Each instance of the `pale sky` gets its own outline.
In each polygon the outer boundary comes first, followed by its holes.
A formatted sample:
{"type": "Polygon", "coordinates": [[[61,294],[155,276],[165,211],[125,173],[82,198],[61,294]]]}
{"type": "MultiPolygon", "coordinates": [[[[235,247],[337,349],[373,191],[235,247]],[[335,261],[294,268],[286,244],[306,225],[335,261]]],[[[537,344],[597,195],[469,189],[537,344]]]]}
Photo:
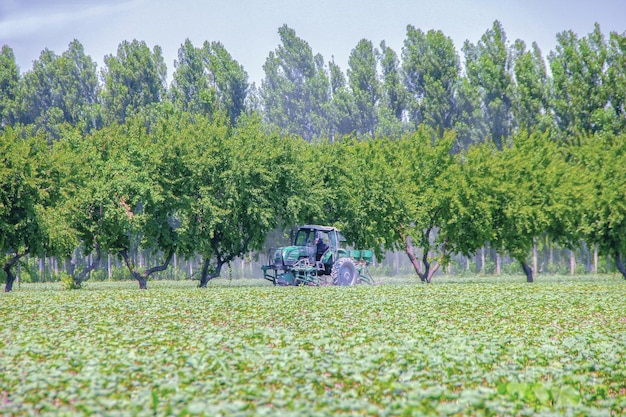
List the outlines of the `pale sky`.
{"type": "Polygon", "coordinates": [[[613,31],[623,34],[626,30],[626,0],[480,0],[474,1],[452,0],[308,0],[204,0],[0,0],[0,45],[6,44],[13,48],[21,73],[28,71],[43,49],[47,48],[59,55],[64,52],[73,39],[78,39],[101,70],[105,54],[115,54],[121,41],[143,40],[151,48],[155,45],[161,45],[170,80],[179,46],[188,38],[198,47],[206,40],[222,42],[233,58],[243,65],[249,76],[249,81],[259,84],[264,75],[262,67],[270,51],[275,50],[279,44],[278,28],[284,24],[294,29],[298,37],[307,41],[315,53],[321,53],[327,63],[333,57],[345,73],[350,52],[362,38],[371,40],[377,47],[382,39],[400,55],[408,23],[426,32],[431,29],[441,30],[454,41],[461,59],[461,46],[466,39],[475,44],[496,19],[502,23],[510,43],[522,38],[528,46],[536,40],[545,56],[555,47],[557,32],[572,30],[580,36],[589,34],[597,21],[606,37],[613,31]]]}

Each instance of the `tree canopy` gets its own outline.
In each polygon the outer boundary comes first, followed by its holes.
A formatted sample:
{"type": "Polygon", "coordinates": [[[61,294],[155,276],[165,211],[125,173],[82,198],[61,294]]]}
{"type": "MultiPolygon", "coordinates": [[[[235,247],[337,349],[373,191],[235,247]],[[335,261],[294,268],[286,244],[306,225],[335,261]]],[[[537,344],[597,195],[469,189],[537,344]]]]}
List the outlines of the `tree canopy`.
{"type": "MultiPolygon", "coordinates": [[[[534,277],[527,257],[540,237],[571,247],[587,243],[610,257],[625,276],[623,231],[624,205],[623,156],[626,92],[626,34],[604,34],[598,24],[584,37],[567,30],[557,35],[557,47],[544,58],[540,45],[508,40],[503,24],[496,20],[476,42],[466,41],[459,54],[450,38],[438,30],[423,31],[409,24],[400,54],[384,43],[361,38],[349,54],[346,71],[316,52],[286,24],[278,28],[279,45],[267,54],[261,86],[250,85],[246,71],[219,41],[206,41],[198,48],[188,39],[180,46],[170,86],[161,48],[138,40],[123,41],[99,70],[76,39],[59,55],[45,48],[29,70],[20,74],[12,48],[5,45],[0,52],[0,136],[3,164],[0,173],[0,240],[8,291],[14,279],[14,267],[26,254],[68,257],[77,249],[95,255],[94,268],[104,253],[120,256],[142,289],[150,275],[165,269],[174,255],[203,257],[202,285],[234,259],[262,249],[268,234],[302,221],[339,225],[351,243],[373,248],[379,258],[388,250],[405,250],[418,276],[425,282],[456,253],[469,256],[485,245],[519,260],[530,282],[534,277]],[[138,247],[152,253],[149,267],[134,258],[138,247]]],[[[79,284],[89,266],[73,277],[79,284]]]]}

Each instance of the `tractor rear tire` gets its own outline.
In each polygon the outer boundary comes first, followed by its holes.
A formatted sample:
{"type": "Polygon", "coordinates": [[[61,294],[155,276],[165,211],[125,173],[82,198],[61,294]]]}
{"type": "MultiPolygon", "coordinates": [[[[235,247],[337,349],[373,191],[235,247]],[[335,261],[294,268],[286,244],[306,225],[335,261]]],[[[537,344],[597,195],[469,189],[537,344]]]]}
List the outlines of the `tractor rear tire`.
{"type": "Polygon", "coordinates": [[[352,259],[348,258],[341,258],[334,263],[331,273],[331,277],[333,285],[342,286],[348,286],[355,285],[358,280],[358,276],[355,264],[352,259]]]}

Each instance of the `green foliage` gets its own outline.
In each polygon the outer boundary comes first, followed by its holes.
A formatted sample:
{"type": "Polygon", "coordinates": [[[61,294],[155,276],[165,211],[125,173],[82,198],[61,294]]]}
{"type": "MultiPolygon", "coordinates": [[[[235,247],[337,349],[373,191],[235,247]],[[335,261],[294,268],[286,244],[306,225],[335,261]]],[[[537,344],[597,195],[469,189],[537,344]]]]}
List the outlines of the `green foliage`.
{"type": "Polygon", "coordinates": [[[383,415],[622,415],[626,404],[625,384],[626,356],[623,328],[626,294],[622,279],[577,277],[563,282],[556,280],[539,283],[532,287],[506,279],[470,278],[425,286],[405,285],[282,288],[227,280],[212,283],[210,291],[195,290],[193,282],[155,282],[150,292],[133,291],[130,283],[93,283],[84,291],[62,291],[59,286],[23,284],[16,293],[0,295],[0,315],[5,319],[0,329],[0,376],[2,412],[9,415],[45,414],[70,415],[181,415],[318,415],[322,416],[383,415]]]}
{"type": "Polygon", "coordinates": [[[18,92],[20,76],[13,50],[5,44],[0,52],[0,129],[6,125],[12,125],[16,119],[16,113],[18,104],[16,100],[18,92]]]}
{"type": "Polygon", "coordinates": [[[514,47],[514,72],[516,84],[516,93],[512,109],[515,121],[519,128],[529,132],[535,130],[544,131],[552,125],[549,114],[550,86],[545,62],[538,45],[533,42],[531,51],[526,51],[526,46],[523,41],[517,40],[514,47]]]}
{"type": "Polygon", "coordinates": [[[12,269],[17,261],[27,253],[37,256],[45,254],[52,256],[68,256],[77,243],[74,232],[65,213],[64,204],[64,193],[66,178],[60,172],[56,153],[49,148],[45,140],[40,136],[23,139],[16,130],[8,128],[0,135],[0,249],[2,253],[10,255],[3,264],[3,268],[12,269]]]}
{"type": "Polygon", "coordinates": [[[402,125],[403,114],[406,108],[407,97],[407,93],[403,84],[400,63],[396,52],[389,47],[382,41],[380,45],[380,52],[379,63],[381,67],[381,76],[382,80],[381,87],[381,102],[378,127],[379,136],[393,136],[402,125]],[[396,132],[392,129],[385,129],[384,122],[388,121],[396,126],[396,132]],[[381,125],[384,128],[380,129],[381,125]]]}
{"type": "Polygon", "coordinates": [[[59,278],[62,287],[66,290],[77,290],[83,288],[83,282],[76,282],[72,277],[72,276],[66,273],[61,273],[58,278],[59,278]]]}
{"type": "Polygon", "coordinates": [[[576,234],[574,230],[577,214],[575,208],[581,197],[581,189],[577,182],[580,178],[575,175],[564,175],[568,170],[563,158],[555,144],[551,141],[547,134],[518,134],[513,137],[513,146],[498,151],[488,144],[471,148],[467,155],[467,169],[485,215],[488,220],[484,223],[484,238],[500,251],[510,253],[517,261],[525,263],[536,238],[544,233],[548,233],[552,238],[566,242],[574,242],[576,234]]]}
{"type": "Polygon", "coordinates": [[[603,127],[607,127],[609,131],[612,129],[613,133],[624,132],[626,125],[626,34],[620,34],[612,31],[609,41],[607,55],[606,81],[608,94],[608,103],[612,109],[605,109],[603,120],[601,124],[603,127]]]}
{"type": "Polygon", "coordinates": [[[377,258],[382,258],[384,250],[406,250],[410,258],[410,246],[415,245],[423,254],[421,261],[425,268],[424,277],[428,276],[429,264],[436,262],[444,265],[448,263],[450,254],[457,253],[470,254],[485,242],[485,207],[476,203],[480,200],[468,182],[470,178],[461,169],[458,158],[450,153],[456,138],[448,131],[440,138],[431,130],[422,127],[414,133],[395,140],[380,138],[362,141],[346,141],[331,145],[335,154],[324,148],[321,152],[337,165],[328,165],[326,159],[322,165],[328,166],[329,174],[323,177],[327,191],[334,199],[326,209],[336,217],[331,219],[337,223],[348,240],[359,247],[372,247],[376,252],[377,258]]]}
{"type": "Polygon", "coordinates": [[[599,26],[596,24],[593,32],[580,39],[573,31],[565,31],[557,34],[557,44],[555,50],[548,55],[554,87],[552,94],[552,108],[563,141],[576,144],[579,136],[592,134],[603,129],[602,124],[597,122],[607,108],[609,91],[606,86],[605,73],[607,54],[607,45],[599,26]]]}
{"type": "MultiPolygon", "coordinates": [[[[501,23],[496,20],[491,29],[487,30],[475,45],[466,40],[463,49],[465,57],[466,76],[471,90],[477,94],[489,137],[498,149],[502,149],[512,131],[512,117],[511,110],[513,103],[514,91],[511,52],[508,46],[505,32],[501,23]]],[[[482,142],[484,138],[475,136],[475,142],[482,142]]]]}
{"type": "Polygon", "coordinates": [[[178,59],[175,63],[176,70],[173,75],[174,80],[169,92],[175,105],[183,111],[198,114],[211,115],[218,111],[222,111],[226,113],[232,125],[243,111],[248,87],[247,75],[243,67],[232,58],[220,42],[205,42],[202,48],[195,48],[188,38],[180,47],[178,53],[178,59]]]}
{"type": "Polygon", "coordinates": [[[163,60],[161,47],[157,45],[151,51],[144,41],[133,40],[132,42],[124,41],[118,46],[117,55],[107,55],[104,59],[105,67],[102,71],[102,77],[104,84],[101,96],[104,105],[105,119],[107,123],[123,123],[127,118],[137,114],[145,107],[161,101],[165,94],[167,68],[163,60]]]}
{"type": "Polygon", "coordinates": [[[402,66],[405,76],[405,83],[409,97],[410,118],[416,128],[423,123],[437,131],[441,137],[445,130],[452,128],[455,120],[456,107],[455,90],[460,71],[460,65],[459,58],[451,38],[447,37],[440,31],[431,30],[425,33],[409,24],[402,54],[403,62],[402,66]]]}
{"type": "Polygon", "coordinates": [[[585,179],[581,202],[578,206],[578,229],[587,243],[598,245],[599,253],[613,257],[626,255],[626,197],[624,193],[626,186],[626,176],[623,169],[616,168],[626,163],[626,142],[624,136],[598,135],[585,139],[582,145],[571,149],[577,175],[585,179]]]}
{"type": "Polygon", "coordinates": [[[374,136],[377,119],[377,111],[381,93],[381,87],[378,79],[377,66],[377,58],[378,52],[370,41],[363,38],[351,52],[348,61],[349,67],[347,71],[348,81],[355,105],[355,111],[352,115],[354,120],[355,132],[358,135],[374,136]]]}
{"type": "Polygon", "coordinates": [[[21,79],[19,94],[19,100],[18,121],[25,124],[34,124],[37,130],[48,135],[55,140],[61,135],[60,126],[67,123],[86,132],[100,126],[99,106],[97,98],[98,82],[95,62],[84,51],[82,44],[74,39],[68,46],[67,50],[60,56],[47,49],[42,52],[38,60],[34,61],[32,70],[25,73],[21,79]]]}
{"type": "Polygon", "coordinates": [[[542,235],[565,247],[594,243],[620,267],[624,256],[623,152],[625,53],[624,34],[611,33],[607,41],[598,26],[584,38],[569,31],[558,34],[556,50],[549,54],[550,77],[538,45],[509,44],[502,25],[497,20],[475,44],[464,44],[464,76],[452,41],[440,31],[426,32],[408,25],[400,61],[397,54],[382,41],[377,49],[371,41],[362,38],[351,52],[346,76],[333,60],[327,63],[286,25],[279,28],[280,44],[267,58],[262,88],[248,97],[247,74],[219,42],[206,42],[198,49],[188,39],[181,45],[169,95],[165,92],[166,68],[158,45],[151,50],[142,41],[121,42],[115,55],[107,55],[99,89],[94,63],[75,39],[61,56],[45,48],[31,70],[20,76],[11,47],[4,46],[0,55],[0,122],[2,129],[0,181],[0,246],[6,253],[9,270],[24,253],[62,257],[81,244],[87,252],[131,253],[141,247],[167,259],[175,252],[187,257],[199,253],[213,262],[214,272],[234,258],[261,249],[268,233],[301,222],[338,224],[352,243],[375,249],[380,257],[386,249],[410,249],[414,244],[420,263],[447,263],[454,252],[468,255],[486,243],[524,263],[535,239],[542,235]]]}
{"type": "Polygon", "coordinates": [[[264,105],[264,115],[269,124],[278,128],[285,134],[296,134],[308,141],[325,133],[327,122],[324,110],[330,99],[329,94],[329,79],[323,68],[324,62],[321,55],[314,55],[311,48],[306,41],[297,37],[295,31],[284,24],[278,31],[282,44],[274,51],[269,54],[263,67],[265,74],[261,89],[264,105]]]}

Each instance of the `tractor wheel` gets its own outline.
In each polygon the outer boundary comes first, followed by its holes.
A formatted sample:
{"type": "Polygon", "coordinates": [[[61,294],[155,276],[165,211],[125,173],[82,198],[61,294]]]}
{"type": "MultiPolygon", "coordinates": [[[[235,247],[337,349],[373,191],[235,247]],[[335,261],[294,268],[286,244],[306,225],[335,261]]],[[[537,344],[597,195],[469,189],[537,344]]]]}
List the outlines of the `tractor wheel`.
{"type": "Polygon", "coordinates": [[[341,258],[336,262],[334,264],[331,273],[331,277],[333,285],[344,286],[350,286],[356,284],[358,275],[357,274],[356,267],[352,259],[348,258],[341,258]]]}

